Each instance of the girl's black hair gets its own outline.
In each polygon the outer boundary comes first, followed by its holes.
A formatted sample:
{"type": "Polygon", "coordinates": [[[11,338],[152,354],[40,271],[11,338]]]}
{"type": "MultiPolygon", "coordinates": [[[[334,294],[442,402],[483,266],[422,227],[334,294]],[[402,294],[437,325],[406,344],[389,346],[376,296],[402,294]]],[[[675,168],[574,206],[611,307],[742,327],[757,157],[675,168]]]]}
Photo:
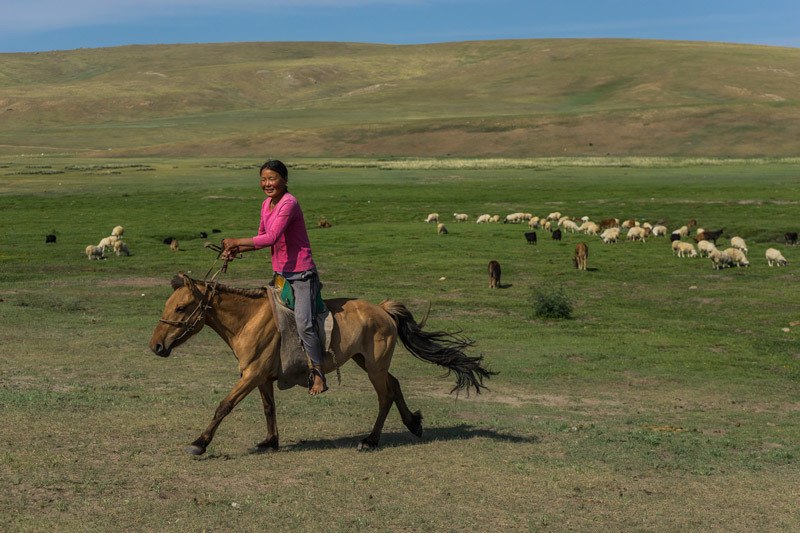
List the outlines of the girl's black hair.
{"type": "Polygon", "coordinates": [[[259,175],[266,169],[274,171],[281,175],[285,180],[288,180],[288,170],[284,163],[279,160],[268,160],[260,167],[259,175]]]}

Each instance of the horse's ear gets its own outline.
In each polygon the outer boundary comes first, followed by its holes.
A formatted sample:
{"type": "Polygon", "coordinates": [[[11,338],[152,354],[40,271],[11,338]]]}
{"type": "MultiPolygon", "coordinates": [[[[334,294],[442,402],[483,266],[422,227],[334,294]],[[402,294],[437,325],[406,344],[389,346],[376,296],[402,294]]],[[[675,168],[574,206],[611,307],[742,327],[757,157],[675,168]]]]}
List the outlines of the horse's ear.
{"type": "Polygon", "coordinates": [[[186,285],[189,280],[187,276],[185,276],[183,272],[179,272],[176,276],[173,277],[170,283],[173,290],[177,290],[186,285]]]}

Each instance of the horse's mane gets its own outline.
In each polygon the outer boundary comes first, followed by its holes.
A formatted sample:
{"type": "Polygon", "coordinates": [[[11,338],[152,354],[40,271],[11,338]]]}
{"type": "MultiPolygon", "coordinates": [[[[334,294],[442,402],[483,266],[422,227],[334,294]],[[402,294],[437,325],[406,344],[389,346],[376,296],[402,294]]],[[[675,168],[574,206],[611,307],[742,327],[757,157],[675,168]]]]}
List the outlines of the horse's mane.
{"type": "MultiPolygon", "coordinates": [[[[216,289],[216,291],[242,296],[255,299],[267,297],[267,287],[253,288],[241,288],[228,286],[217,282],[212,282],[216,289]]],[[[184,279],[179,275],[173,278],[171,282],[172,287],[176,290],[184,285],[184,279]]],[[[193,282],[199,284],[209,284],[203,280],[196,280],[184,275],[184,277],[189,279],[193,282]]]]}

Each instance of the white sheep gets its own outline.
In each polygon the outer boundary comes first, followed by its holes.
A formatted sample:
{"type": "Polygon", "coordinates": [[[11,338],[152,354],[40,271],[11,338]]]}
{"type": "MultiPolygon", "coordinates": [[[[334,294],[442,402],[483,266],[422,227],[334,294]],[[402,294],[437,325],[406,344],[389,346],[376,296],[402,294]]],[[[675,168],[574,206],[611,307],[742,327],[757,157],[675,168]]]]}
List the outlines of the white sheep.
{"type": "Polygon", "coordinates": [[[641,227],[646,228],[652,231],[653,227],[653,225],[648,222],[645,222],[641,224],[641,227]]]}
{"type": "Polygon", "coordinates": [[[733,264],[738,267],[745,267],[749,266],[749,262],[743,252],[736,248],[730,247],[723,250],[730,258],[733,264]]]}
{"type": "Polygon", "coordinates": [[[735,236],[730,239],[730,243],[731,247],[740,250],[747,255],[748,251],[745,240],[739,236],[735,236]]]}
{"type": "Polygon", "coordinates": [[[569,231],[573,233],[575,233],[579,231],[579,226],[573,221],[569,219],[565,219],[561,224],[562,228],[569,231]]]}
{"type": "Polygon", "coordinates": [[[698,227],[696,229],[696,235],[699,235],[705,232],[704,228],[698,227]]]}
{"type": "Polygon", "coordinates": [[[438,223],[437,226],[437,233],[441,235],[444,234],[448,234],[448,230],[447,229],[443,223],[438,223]]]}
{"type": "Polygon", "coordinates": [[[533,218],[534,215],[531,213],[523,213],[523,220],[528,221],[533,218]]]}
{"type": "Polygon", "coordinates": [[[630,228],[627,234],[626,240],[630,241],[634,241],[639,240],[643,243],[646,242],[645,239],[650,233],[649,229],[638,226],[630,228]]]}
{"type": "Polygon", "coordinates": [[[124,229],[122,226],[118,225],[112,229],[111,235],[114,236],[119,237],[121,238],[124,233],[124,229]]]}
{"type": "Polygon", "coordinates": [[[608,228],[601,233],[600,237],[604,243],[608,244],[611,243],[616,243],[619,237],[620,233],[620,229],[615,227],[613,228],[608,228]]]}
{"type": "Polygon", "coordinates": [[[114,250],[117,256],[129,256],[131,255],[128,247],[126,243],[121,240],[117,240],[113,245],[114,250]]]}
{"type": "Polygon", "coordinates": [[[654,237],[661,236],[666,236],[666,235],[668,231],[667,227],[663,225],[657,225],[652,228],[652,234],[654,237]]]}
{"type": "Polygon", "coordinates": [[[430,213],[425,220],[426,223],[438,222],[439,217],[439,213],[430,213]]]}
{"type": "Polygon", "coordinates": [[[480,224],[481,223],[487,223],[491,220],[491,215],[489,214],[482,214],[477,218],[476,223],[480,224]]]}
{"type": "Polygon", "coordinates": [[[558,224],[559,226],[563,226],[564,222],[571,220],[571,217],[567,216],[560,216],[558,220],[558,224]]]}
{"type": "Polygon", "coordinates": [[[528,220],[528,225],[530,229],[535,229],[539,227],[540,219],[540,218],[535,216],[528,220]]]}
{"type": "Polygon", "coordinates": [[[559,220],[562,216],[560,212],[551,212],[546,218],[551,221],[555,221],[559,220]]]}
{"type": "Polygon", "coordinates": [[[114,243],[119,240],[117,236],[112,235],[101,239],[97,246],[101,248],[105,251],[106,247],[107,248],[113,249],[114,243]]]}
{"type": "Polygon", "coordinates": [[[712,241],[703,240],[698,242],[697,246],[699,253],[702,257],[709,257],[710,252],[717,249],[712,241]]]}
{"type": "Polygon", "coordinates": [[[597,235],[600,230],[599,226],[596,222],[586,221],[581,225],[580,230],[587,235],[597,235]]]}
{"type": "Polygon", "coordinates": [[[100,246],[88,245],[85,249],[86,256],[90,260],[96,260],[105,259],[104,253],[104,249],[100,246]]]}
{"type": "Polygon", "coordinates": [[[786,266],[787,261],[780,251],[774,248],[768,248],[766,251],[766,258],[770,267],[774,265],[781,266],[786,266]]]}
{"type": "Polygon", "coordinates": [[[712,263],[712,267],[717,270],[722,269],[729,266],[732,266],[732,261],[729,255],[723,251],[715,249],[710,252],[708,256],[712,263]]]}
{"type": "Polygon", "coordinates": [[[689,232],[689,228],[686,225],[682,226],[678,229],[672,232],[672,234],[677,234],[681,236],[681,238],[686,237],[687,237],[689,232]]]}
{"type": "Polygon", "coordinates": [[[505,216],[504,223],[519,223],[523,221],[524,219],[524,215],[526,214],[519,212],[515,213],[513,213],[505,216]]]}
{"type": "Polygon", "coordinates": [[[552,221],[547,219],[541,227],[547,231],[551,231],[552,229],[552,221]]]}
{"type": "Polygon", "coordinates": [[[581,221],[584,222],[584,223],[589,221],[590,219],[591,218],[587,216],[583,216],[582,218],[581,216],[581,221]]]}
{"type": "Polygon", "coordinates": [[[673,253],[677,252],[677,257],[688,257],[692,258],[697,256],[697,251],[691,243],[679,241],[673,241],[672,245],[673,253]]]}
{"type": "Polygon", "coordinates": [[[499,223],[501,218],[500,215],[492,215],[490,218],[490,222],[493,223],[499,223]]]}

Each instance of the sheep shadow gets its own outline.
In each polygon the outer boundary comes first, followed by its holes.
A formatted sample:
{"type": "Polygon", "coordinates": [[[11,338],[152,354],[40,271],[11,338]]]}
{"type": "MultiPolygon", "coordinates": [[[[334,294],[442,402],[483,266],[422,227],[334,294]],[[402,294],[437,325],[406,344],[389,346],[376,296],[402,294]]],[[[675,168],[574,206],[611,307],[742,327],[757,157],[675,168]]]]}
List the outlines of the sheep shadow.
{"type": "MultiPolygon", "coordinates": [[[[445,427],[425,428],[422,438],[418,438],[403,430],[386,432],[381,435],[381,448],[388,448],[417,445],[417,444],[432,441],[449,441],[468,440],[476,438],[487,438],[497,442],[502,442],[520,444],[535,444],[540,442],[540,437],[532,435],[522,435],[500,432],[490,429],[477,427],[467,424],[459,424],[453,426],[445,427]]],[[[279,449],[283,452],[293,452],[309,450],[354,449],[365,435],[360,433],[355,435],[344,436],[333,439],[300,440],[296,442],[283,445],[279,449]]],[[[260,454],[265,452],[252,448],[247,452],[251,454],[260,454]]]]}

